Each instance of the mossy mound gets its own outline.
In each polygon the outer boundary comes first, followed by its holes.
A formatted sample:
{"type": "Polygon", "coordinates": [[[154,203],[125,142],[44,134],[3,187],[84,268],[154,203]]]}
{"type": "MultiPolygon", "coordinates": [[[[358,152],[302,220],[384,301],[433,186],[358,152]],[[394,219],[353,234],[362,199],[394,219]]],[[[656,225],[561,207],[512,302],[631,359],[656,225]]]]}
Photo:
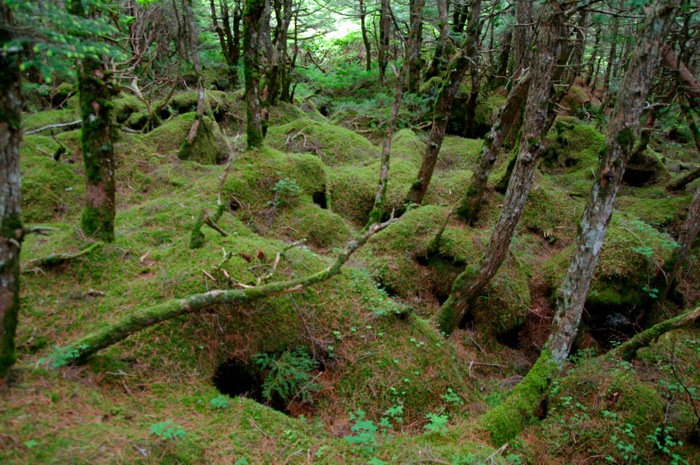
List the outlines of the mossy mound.
{"type": "MultiPolygon", "coordinates": [[[[485,231],[471,229],[457,222],[451,222],[443,233],[437,251],[429,254],[428,247],[445,219],[448,210],[442,207],[424,206],[404,214],[398,223],[377,234],[375,238],[359,255],[376,280],[389,292],[402,298],[424,303],[423,314],[430,317],[436,312],[438,303],[446,300],[458,275],[468,266],[475,266],[481,257],[488,238],[485,231]]],[[[530,298],[528,283],[529,270],[514,259],[507,259],[475,307],[473,317],[479,330],[490,337],[504,335],[517,328],[524,320],[529,308],[530,298]]]]}
{"type": "Polygon", "coordinates": [[[658,183],[665,184],[670,180],[670,175],[660,156],[651,149],[648,149],[644,152],[631,158],[626,166],[623,176],[623,183],[635,187],[650,185],[658,183]]]}
{"type": "Polygon", "coordinates": [[[426,194],[423,204],[446,205],[455,205],[467,189],[472,177],[472,172],[465,170],[456,169],[452,170],[442,171],[434,173],[433,178],[426,194]]]}
{"type": "Polygon", "coordinates": [[[396,132],[392,140],[391,155],[391,159],[394,160],[400,159],[412,164],[418,169],[421,164],[426,145],[415,132],[410,129],[402,129],[396,132]]]}
{"type": "MultiPolygon", "coordinates": [[[[601,254],[586,303],[589,323],[602,331],[622,334],[631,329],[632,323],[638,319],[644,303],[655,298],[654,281],[659,268],[671,255],[676,245],[672,240],[644,222],[616,211],[608,227],[601,254]]],[[[556,291],[563,281],[572,253],[571,246],[547,261],[544,268],[546,278],[556,291]]]]}
{"type": "MultiPolygon", "coordinates": [[[[113,106],[113,114],[116,122],[120,124],[127,122],[134,113],[142,112],[146,115],[146,105],[135,96],[123,92],[117,97],[112,100],[113,106]]],[[[126,123],[130,128],[131,126],[126,123]]]]}
{"type": "Polygon", "coordinates": [[[270,148],[266,147],[260,150],[244,152],[232,163],[231,170],[223,186],[224,199],[230,203],[232,209],[252,212],[256,212],[272,206],[277,196],[277,201],[293,200],[295,195],[305,195],[314,199],[320,204],[325,202],[328,183],[325,166],[316,156],[308,154],[286,154],[270,148]],[[277,190],[283,191],[276,195],[277,190]]]}
{"type": "Polygon", "coordinates": [[[685,219],[684,211],[690,203],[690,198],[688,195],[677,197],[670,197],[664,189],[660,196],[653,196],[648,198],[631,195],[619,195],[616,201],[616,206],[619,210],[639,219],[663,232],[668,231],[677,231],[685,219]]]}
{"type": "Polygon", "coordinates": [[[522,228],[543,238],[552,244],[567,245],[574,239],[577,231],[577,225],[584,208],[584,199],[564,190],[556,183],[552,181],[549,177],[536,174],[534,183],[529,192],[527,201],[518,228],[522,228]]]}
{"type": "Polygon", "coordinates": [[[441,147],[438,159],[436,166],[436,170],[447,171],[458,169],[468,169],[473,170],[477,163],[483,140],[471,139],[454,136],[446,136],[441,147]]]}
{"type": "Polygon", "coordinates": [[[362,164],[370,162],[378,157],[380,151],[364,138],[349,130],[341,127],[307,118],[301,118],[280,126],[271,127],[264,142],[271,147],[282,151],[294,153],[312,153],[318,156],[326,165],[333,166],[348,163],[362,164]]]}
{"type": "Polygon", "coordinates": [[[187,144],[187,138],[197,113],[187,113],[175,117],[144,136],[143,140],[152,150],[165,155],[177,155],[182,159],[194,161],[203,164],[214,164],[228,157],[227,148],[220,129],[215,121],[204,115],[197,135],[192,145],[187,144]]]}
{"type": "Polygon", "coordinates": [[[602,358],[586,359],[584,355],[577,366],[555,382],[549,399],[547,417],[543,422],[530,428],[524,435],[523,442],[531,463],[560,463],[561,459],[569,463],[590,463],[590,457],[601,457],[595,463],[671,463],[671,454],[684,453],[676,457],[677,463],[689,463],[681,458],[687,454],[689,459],[692,451],[682,451],[675,442],[679,439],[672,424],[677,423],[668,416],[670,404],[661,394],[661,387],[650,380],[646,380],[631,364],[602,358]],[[665,443],[667,448],[664,453],[661,446],[665,443]]]}
{"type": "MultiPolygon", "coordinates": [[[[77,109],[67,108],[63,109],[48,110],[22,116],[22,123],[23,131],[26,132],[52,125],[73,122],[80,120],[80,115],[77,109]]],[[[50,130],[56,133],[63,132],[67,128],[56,128],[50,130]]],[[[51,133],[49,132],[43,135],[48,135],[51,133]]]]}
{"type": "Polygon", "coordinates": [[[273,228],[277,230],[282,237],[287,237],[293,240],[306,240],[308,244],[315,248],[325,249],[342,246],[350,236],[350,231],[347,225],[340,216],[309,201],[302,202],[294,208],[284,209],[277,215],[273,228]]]}
{"type": "MultiPolygon", "coordinates": [[[[342,166],[329,168],[330,195],[331,199],[330,204],[333,211],[357,226],[363,226],[367,221],[375,199],[379,179],[380,163],[377,162],[366,166],[342,166]]],[[[391,211],[400,209],[411,184],[416,174],[416,166],[401,160],[395,160],[391,165],[386,192],[385,215],[389,215],[391,211]]]]}
{"type": "MultiPolygon", "coordinates": [[[[230,94],[222,91],[208,90],[205,93],[205,115],[218,121],[224,119],[226,113],[232,109],[234,105],[230,94]]],[[[171,114],[184,114],[192,112],[196,112],[199,96],[197,91],[192,91],[174,94],[167,104],[171,114]]]]}
{"type": "MultiPolygon", "coordinates": [[[[44,155],[40,156],[26,155],[23,147],[21,160],[22,178],[22,213],[25,223],[40,223],[72,219],[78,216],[84,201],[85,181],[80,170],[80,166],[76,164],[70,164],[63,161],[55,161],[51,158],[44,155]]],[[[24,142],[25,146],[41,147],[42,139],[32,136],[27,136],[24,142]]],[[[46,148],[51,145],[44,140],[46,148]]]]}

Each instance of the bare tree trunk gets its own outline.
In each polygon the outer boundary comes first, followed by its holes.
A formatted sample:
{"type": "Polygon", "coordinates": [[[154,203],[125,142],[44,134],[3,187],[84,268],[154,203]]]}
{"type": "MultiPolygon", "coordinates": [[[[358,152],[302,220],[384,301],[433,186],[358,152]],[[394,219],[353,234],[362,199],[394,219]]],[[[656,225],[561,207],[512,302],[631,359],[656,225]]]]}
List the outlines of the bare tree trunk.
{"type": "Polygon", "coordinates": [[[425,75],[426,80],[439,75],[446,69],[449,52],[449,43],[450,39],[449,32],[450,30],[448,12],[448,0],[437,0],[438,21],[439,36],[437,40],[435,49],[431,63],[425,75]]]}
{"type": "Polygon", "coordinates": [[[391,17],[389,0],[380,0],[379,36],[379,41],[377,49],[378,55],[378,65],[380,76],[380,82],[383,87],[386,83],[386,70],[388,65],[389,47],[391,28],[391,17]]]}
{"type": "Polygon", "coordinates": [[[358,0],[359,4],[359,13],[361,29],[361,33],[363,42],[365,49],[365,67],[366,71],[370,71],[372,62],[371,45],[366,24],[367,10],[367,6],[364,0],[358,0]]]}
{"type": "Polygon", "coordinates": [[[609,106],[610,88],[610,84],[613,68],[617,53],[617,45],[619,30],[619,25],[620,21],[618,16],[613,17],[612,32],[612,38],[608,56],[607,64],[605,70],[603,78],[603,89],[602,107],[609,106]]]}
{"type": "Polygon", "coordinates": [[[516,163],[508,187],[499,219],[493,231],[488,248],[478,268],[470,266],[456,279],[449,297],[442,306],[437,317],[439,329],[448,335],[454,331],[498,270],[507,253],[514,230],[521,215],[532,182],[532,178],[543,144],[543,133],[549,110],[554,70],[561,48],[560,38],[564,27],[563,0],[551,0],[545,4],[537,40],[537,54],[530,71],[532,75],[530,88],[526,106],[522,137],[516,163]]]}
{"type": "Polygon", "coordinates": [[[219,0],[219,9],[221,13],[221,25],[219,22],[215,0],[210,0],[210,6],[212,17],[212,23],[219,39],[221,50],[227,65],[228,89],[235,89],[238,85],[238,70],[237,66],[240,58],[240,25],[242,14],[240,4],[240,0],[236,0],[233,7],[233,17],[232,19],[227,0],[219,0]]]}
{"type": "Polygon", "coordinates": [[[597,77],[597,71],[598,65],[600,61],[600,54],[599,56],[600,48],[601,30],[599,26],[595,30],[595,34],[594,43],[592,48],[590,62],[590,66],[588,74],[585,81],[587,86],[593,86],[595,82],[595,78],[597,77]]]}
{"type": "Polygon", "coordinates": [[[531,45],[534,28],[532,13],[532,4],[534,0],[517,0],[516,7],[516,23],[514,27],[513,38],[514,58],[513,75],[517,76],[521,73],[523,69],[528,67],[528,57],[531,45]]]}
{"type": "MultiPolygon", "coordinates": [[[[433,120],[429,139],[420,169],[417,177],[414,181],[405,200],[407,204],[421,204],[429,186],[443,140],[451,112],[452,103],[465,73],[471,64],[470,58],[473,46],[478,46],[478,40],[471,40],[474,38],[467,37],[465,44],[454,59],[446,75],[445,82],[438,93],[433,111],[433,120]]],[[[478,24],[480,19],[481,0],[471,0],[469,24],[468,30],[479,32],[478,24]]],[[[412,79],[409,73],[408,80],[412,79]]]]}
{"type": "Polygon", "coordinates": [[[422,37],[422,10],[426,0],[410,0],[410,28],[406,44],[406,61],[408,64],[408,74],[407,91],[410,93],[418,93],[421,82],[422,61],[421,59],[422,37]]]}
{"type": "Polygon", "coordinates": [[[179,158],[185,159],[189,159],[191,154],[191,149],[198,134],[201,126],[206,104],[205,92],[203,80],[202,71],[199,60],[197,44],[197,39],[198,35],[196,27],[194,13],[192,9],[192,0],[187,0],[183,2],[183,9],[184,13],[183,21],[188,39],[188,43],[192,57],[193,68],[197,78],[198,99],[197,102],[196,115],[187,137],[186,141],[182,146],[178,154],[179,158]]]}
{"type": "Polygon", "coordinates": [[[405,63],[401,69],[400,73],[396,76],[396,81],[393,106],[389,122],[382,149],[381,158],[380,177],[379,184],[373,207],[369,215],[369,220],[365,227],[366,230],[373,224],[380,223],[383,215],[386,196],[386,190],[390,165],[390,155],[393,136],[396,127],[402,99],[403,91],[403,83],[405,76],[407,67],[405,63]]]}
{"type": "Polygon", "coordinates": [[[20,290],[20,250],[23,237],[23,228],[21,220],[21,192],[20,169],[21,114],[22,106],[20,63],[20,54],[22,50],[19,46],[9,47],[12,37],[9,27],[12,18],[10,10],[6,2],[0,2],[0,383],[15,360],[15,334],[20,306],[19,294],[20,290]]]}
{"type": "Polygon", "coordinates": [[[490,131],[485,137],[481,150],[478,164],[469,187],[464,195],[460,200],[456,211],[457,215],[469,224],[477,220],[481,208],[481,204],[487,185],[489,175],[498,155],[499,150],[510,131],[512,126],[517,124],[518,116],[521,108],[527,97],[530,85],[529,72],[525,72],[517,80],[510,92],[504,106],[500,109],[495,122],[490,131]]]}
{"type": "MultiPolygon", "coordinates": [[[[77,64],[77,75],[82,123],[81,142],[86,181],[86,203],[82,213],[81,226],[84,233],[89,237],[106,242],[112,242],[114,238],[115,196],[115,183],[114,178],[116,166],[114,148],[111,99],[119,90],[114,86],[112,72],[100,58],[92,56],[84,56],[77,64]]],[[[70,6],[70,13],[79,16],[87,16],[80,1],[73,0],[70,6]]]]}
{"type": "Polygon", "coordinates": [[[610,119],[606,133],[606,144],[600,155],[598,173],[581,220],[571,263],[564,281],[558,293],[553,328],[547,346],[555,362],[560,366],[565,362],[576,336],[593,274],[602,246],[604,237],[624,171],[638,134],[642,109],[661,57],[661,42],[678,8],[679,0],[667,0],[656,3],[651,6],[641,35],[629,60],[623,84],[620,90],[614,112],[610,119]]]}
{"type": "Polygon", "coordinates": [[[246,6],[244,14],[244,35],[243,39],[244,57],[245,92],[247,111],[247,149],[262,148],[264,136],[263,119],[259,88],[260,82],[260,62],[259,45],[262,13],[265,7],[265,0],[246,0],[246,6]]]}
{"type": "Polygon", "coordinates": [[[684,63],[680,61],[676,55],[668,44],[664,44],[662,50],[663,55],[662,55],[664,64],[678,72],[680,80],[683,85],[683,90],[688,96],[689,100],[697,106],[700,102],[700,84],[684,63]]]}

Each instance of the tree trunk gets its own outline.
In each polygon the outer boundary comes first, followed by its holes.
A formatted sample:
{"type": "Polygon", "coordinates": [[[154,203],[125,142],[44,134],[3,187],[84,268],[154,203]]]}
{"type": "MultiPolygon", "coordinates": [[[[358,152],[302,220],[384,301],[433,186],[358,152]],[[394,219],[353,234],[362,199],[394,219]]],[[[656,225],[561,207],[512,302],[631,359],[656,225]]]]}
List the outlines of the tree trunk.
{"type": "Polygon", "coordinates": [[[512,125],[516,125],[521,108],[527,97],[530,84],[529,71],[519,77],[510,92],[504,106],[500,109],[495,122],[490,131],[485,137],[481,150],[478,164],[469,187],[464,195],[460,200],[456,211],[457,215],[469,224],[477,220],[481,208],[481,204],[487,185],[489,174],[496,160],[499,150],[510,131],[512,125]]]}
{"type": "Polygon", "coordinates": [[[492,82],[491,89],[495,89],[505,84],[508,76],[508,66],[511,54],[512,29],[508,29],[504,33],[501,43],[501,50],[497,62],[497,68],[492,82]]]}
{"type": "Polygon", "coordinates": [[[532,13],[532,6],[533,0],[517,0],[516,7],[516,23],[514,27],[513,38],[514,58],[513,75],[517,76],[521,73],[523,69],[528,67],[528,57],[531,45],[534,28],[532,13]]]}
{"type": "Polygon", "coordinates": [[[260,56],[259,52],[260,30],[260,24],[266,0],[246,0],[246,6],[244,16],[244,35],[243,39],[246,110],[247,122],[246,130],[247,140],[247,149],[261,148],[263,144],[263,119],[259,88],[260,82],[260,56]]]}
{"type": "MultiPolygon", "coordinates": [[[[86,204],[82,212],[81,227],[86,236],[105,242],[112,242],[114,238],[115,196],[115,183],[114,178],[116,165],[115,161],[112,118],[112,98],[118,91],[112,80],[112,72],[100,57],[86,56],[78,61],[77,70],[78,87],[82,122],[81,144],[86,180],[86,204]]],[[[87,16],[80,0],[73,0],[70,7],[72,15],[87,16]]]]}
{"type": "Polygon", "coordinates": [[[236,0],[233,9],[233,19],[229,10],[228,2],[224,0],[219,0],[219,8],[221,15],[221,25],[219,22],[215,0],[210,0],[210,6],[214,30],[217,34],[223,56],[227,65],[228,89],[232,90],[238,87],[238,70],[237,66],[240,58],[240,23],[242,15],[240,4],[240,0],[236,0]]]}
{"type": "Polygon", "coordinates": [[[5,376],[9,368],[15,361],[15,334],[20,306],[19,292],[20,250],[23,237],[23,228],[20,215],[21,199],[20,164],[21,119],[22,101],[21,89],[20,56],[21,50],[20,46],[8,47],[13,37],[9,29],[11,21],[11,12],[6,2],[0,2],[0,382],[5,376]]]}
{"type": "Polygon", "coordinates": [[[600,59],[599,53],[600,49],[600,45],[601,31],[600,27],[596,27],[595,34],[594,44],[592,48],[590,60],[590,66],[588,74],[585,81],[587,86],[594,86],[595,80],[597,76],[597,70],[600,59]]]}
{"type": "Polygon", "coordinates": [[[417,94],[421,83],[422,59],[421,61],[422,36],[422,12],[425,0],[410,0],[409,4],[410,12],[410,29],[406,44],[406,61],[408,64],[408,73],[407,92],[417,94]]]}
{"type": "Polygon", "coordinates": [[[379,36],[379,41],[377,49],[378,55],[378,65],[380,76],[380,82],[383,87],[386,83],[386,71],[388,64],[390,33],[391,35],[391,18],[389,0],[380,0],[379,36]]]}
{"type": "MultiPolygon", "coordinates": [[[[481,27],[480,10],[476,10],[476,18],[472,17],[469,22],[467,28],[467,46],[465,51],[469,61],[469,67],[471,83],[471,90],[465,106],[466,110],[465,126],[464,137],[472,138],[476,137],[474,125],[476,109],[478,101],[480,85],[479,52],[479,47],[481,27]]],[[[474,10],[470,13],[474,15],[474,10]]]]}
{"type": "Polygon", "coordinates": [[[664,44],[662,48],[662,55],[664,64],[669,67],[677,71],[681,82],[683,85],[683,89],[691,102],[691,107],[700,105],[700,84],[698,81],[685,64],[681,62],[668,44],[664,44]]]}
{"type": "Polygon", "coordinates": [[[442,306],[437,317],[439,329],[448,335],[454,331],[498,270],[507,253],[512,236],[525,204],[538,158],[542,150],[543,132],[548,116],[554,70],[561,48],[560,38],[564,26],[563,0],[551,0],[545,4],[537,40],[537,55],[530,71],[532,75],[530,88],[526,106],[522,137],[519,151],[499,219],[494,229],[486,252],[478,268],[470,266],[456,279],[449,297],[442,306]]]}
{"type": "MultiPolygon", "coordinates": [[[[468,37],[462,48],[454,59],[446,75],[445,80],[436,98],[436,102],[433,111],[433,117],[431,130],[428,142],[421,166],[417,177],[414,181],[404,203],[420,205],[428,189],[444,137],[451,110],[452,103],[465,73],[470,65],[471,47],[478,44],[478,40],[472,40],[468,37]]],[[[469,20],[470,24],[479,22],[480,16],[481,0],[471,0],[471,6],[470,11],[472,15],[469,20]]],[[[470,26],[469,30],[478,32],[479,28],[470,26]]]]}
{"type": "Polygon", "coordinates": [[[449,33],[450,29],[449,25],[448,8],[448,0],[437,0],[438,22],[439,36],[436,43],[435,49],[431,63],[425,75],[426,80],[442,74],[446,67],[449,53],[449,48],[450,38],[449,33]]]}
{"type": "Polygon", "coordinates": [[[651,5],[642,33],[629,60],[614,112],[610,119],[606,133],[606,144],[600,155],[598,173],[580,223],[574,252],[568,272],[558,293],[553,328],[547,346],[557,364],[562,366],[571,349],[579,324],[593,274],[603,243],[604,236],[612,213],[615,198],[622,180],[623,173],[638,134],[641,114],[655,72],[661,57],[661,42],[678,8],[678,0],[667,0],[651,5]]]}
{"type": "Polygon", "coordinates": [[[371,45],[366,24],[367,8],[365,0],[359,0],[359,5],[361,34],[365,50],[365,67],[366,71],[370,71],[372,62],[371,45]]]}
{"type": "Polygon", "coordinates": [[[603,108],[609,105],[610,89],[609,91],[612,72],[617,52],[617,45],[620,19],[617,15],[613,19],[612,30],[611,36],[612,36],[607,63],[603,78],[603,98],[601,99],[603,108]]]}

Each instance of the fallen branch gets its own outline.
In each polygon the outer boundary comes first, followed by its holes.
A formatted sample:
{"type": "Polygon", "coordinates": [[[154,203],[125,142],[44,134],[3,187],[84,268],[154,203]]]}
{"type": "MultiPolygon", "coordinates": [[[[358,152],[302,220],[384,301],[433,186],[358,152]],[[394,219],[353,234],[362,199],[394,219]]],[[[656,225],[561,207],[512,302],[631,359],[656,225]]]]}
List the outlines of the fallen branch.
{"type": "Polygon", "coordinates": [[[633,358],[639,349],[646,347],[667,332],[694,324],[700,319],[700,306],[691,311],[675,317],[666,320],[636,335],[608,353],[609,356],[618,356],[627,359],[633,358]]]}
{"type": "Polygon", "coordinates": [[[86,255],[103,246],[105,242],[96,242],[83,249],[73,252],[53,254],[28,261],[27,265],[31,265],[35,267],[39,267],[43,266],[48,267],[55,266],[64,262],[86,255]]]}
{"type": "MultiPolygon", "coordinates": [[[[135,311],[116,323],[103,327],[81,338],[60,351],[61,362],[82,363],[91,355],[125,339],[131,335],[144,329],[176,317],[197,312],[215,305],[250,302],[275,295],[300,291],[314,284],[325,281],[340,273],[342,267],[357,250],[361,247],[376,233],[396,221],[393,217],[384,223],[374,224],[364,233],[353,240],[349,241],[331,265],[321,271],[299,278],[240,289],[224,290],[216,290],[194,295],[181,299],[173,299],[160,304],[135,311]]],[[[49,365],[56,366],[58,361],[57,356],[52,356],[49,365]]]]}
{"type": "Polygon", "coordinates": [[[34,134],[50,129],[65,128],[72,129],[76,129],[82,126],[82,120],[79,120],[71,122],[65,123],[61,123],[49,125],[36,129],[30,131],[26,131],[22,134],[26,136],[34,134]]]}

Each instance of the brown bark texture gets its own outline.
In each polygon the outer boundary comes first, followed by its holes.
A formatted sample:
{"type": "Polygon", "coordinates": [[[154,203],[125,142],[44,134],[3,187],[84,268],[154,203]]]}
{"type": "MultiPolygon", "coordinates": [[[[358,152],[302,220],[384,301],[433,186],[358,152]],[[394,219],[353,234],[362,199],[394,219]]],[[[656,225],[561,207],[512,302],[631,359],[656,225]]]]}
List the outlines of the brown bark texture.
{"type": "MultiPolygon", "coordinates": [[[[473,54],[477,53],[481,6],[482,0],[471,0],[470,16],[468,22],[468,29],[470,33],[461,49],[453,60],[446,74],[444,82],[437,96],[433,111],[433,120],[428,142],[417,177],[414,181],[405,200],[407,204],[421,204],[430,184],[450,116],[452,103],[458,91],[462,79],[472,63],[470,59],[473,54]],[[476,38],[470,35],[476,33],[476,38]]],[[[409,67],[408,81],[411,80],[409,67]]]]}
{"type": "Polygon", "coordinates": [[[408,76],[407,89],[409,93],[418,93],[421,82],[422,61],[421,58],[422,34],[422,10],[426,0],[410,0],[409,8],[410,12],[410,28],[406,44],[406,61],[408,64],[408,76]]]}
{"type": "Polygon", "coordinates": [[[609,121],[606,133],[606,144],[600,156],[597,176],[593,186],[582,218],[579,224],[574,253],[566,276],[557,296],[555,315],[552,330],[547,346],[557,364],[562,366],[570,351],[580,323],[583,310],[596,264],[599,257],[608,223],[611,217],[615,198],[621,183],[623,173],[639,131],[640,120],[645,100],[661,57],[661,42],[679,6],[679,0],[665,0],[652,5],[647,14],[642,32],[630,57],[614,111],[609,121]]]}
{"type": "Polygon", "coordinates": [[[244,59],[245,93],[247,122],[246,131],[247,139],[246,143],[248,149],[258,148],[263,145],[263,119],[259,88],[260,80],[260,59],[259,48],[260,24],[265,4],[265,0],[246,0],[246,6],[244,16],[244,35],[243,39],[244,59]]]}
{"type": "Polygon", "coordinates": [[[487,186],[488,178],[495,162],[500,148],[511,130],[511,126],[517,124],[518,115],[523,104],[526,101],[530,85],[530,75],[527,71],[517,79],[509,94],[505,104],[499,111],[490,132],[484,138],[477,166],[468,189],[462,197],[456,210],[457,215],[469,224],[477,220],[484,194],[487,186]]]}
{"type": "Polygon", "coordinates": [[[449,335],[454,331],[498,270],[506,255],[516,226],[522,213],[532,181],[535,168],[543,146],[543,132],[550,108],[550,99],[552,92],[552,79],[556,62],[561,50],[561,38],[564,23],[563,0],[551,0],[545,4],[537,40],[538,53],[531,68],[532,78],[525,110],[523,133],[518,154],[499,219],[494,229],[486,252],[478,268],[469,267],[455,281],[450,295],[441,308],[437,318],[439,329],[449,335]]]}
{"type": "Polygon", "coordinates": [[[22,101],[21,94],[20,55],[21,49],[17,47],[5,47],[13,39],[7,27],[10,23],[11,14],[6,2],[0,2],[0,380],[4,378],[8,370],[15,361],[15,334],[20,305],[19,297],[20,287],[19,270],[20,249],[23,236],[23,230],[20,213],[21,199],[21,190],[19,152],[21,137],[21,117],[22,101]]]}

